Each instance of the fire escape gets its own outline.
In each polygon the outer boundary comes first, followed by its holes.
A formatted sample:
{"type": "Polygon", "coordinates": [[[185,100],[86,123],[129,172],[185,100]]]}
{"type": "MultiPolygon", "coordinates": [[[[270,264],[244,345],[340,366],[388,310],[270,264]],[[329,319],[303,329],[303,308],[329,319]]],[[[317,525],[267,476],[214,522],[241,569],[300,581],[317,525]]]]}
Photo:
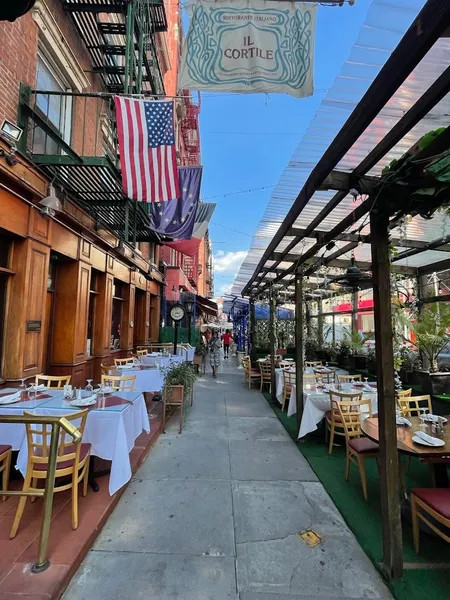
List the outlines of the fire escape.
{"type": "Polygon", "coordinates": [[[185,255],[183,262],[183,270],[189,282],[193,287],[197,288],[198,282],[198,266],[196,256],[191,257],[185,255]]]}
{"type": "Polygon", "coordinates": [[[197,166],[201,164],[200,148],[199,121],[200,104],[193,104],[189,90],[182,90],[183,102],[182,118],[180,124],[185,152],[184,161],[183,159],[184,166],[197,166]]]}

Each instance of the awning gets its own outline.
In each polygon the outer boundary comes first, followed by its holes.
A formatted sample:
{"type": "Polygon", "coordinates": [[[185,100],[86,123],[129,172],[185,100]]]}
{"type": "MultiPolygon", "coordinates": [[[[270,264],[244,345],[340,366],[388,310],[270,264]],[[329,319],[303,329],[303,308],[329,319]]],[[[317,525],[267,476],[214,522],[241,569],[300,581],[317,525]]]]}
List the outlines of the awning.
{"type": "Polygon", "coordinates": [[[216,303],[202,296],[198,295],[196,297],[196,302],[197,310],[201,313],[216,317],[218,313],[218,307],[216,303]]]}

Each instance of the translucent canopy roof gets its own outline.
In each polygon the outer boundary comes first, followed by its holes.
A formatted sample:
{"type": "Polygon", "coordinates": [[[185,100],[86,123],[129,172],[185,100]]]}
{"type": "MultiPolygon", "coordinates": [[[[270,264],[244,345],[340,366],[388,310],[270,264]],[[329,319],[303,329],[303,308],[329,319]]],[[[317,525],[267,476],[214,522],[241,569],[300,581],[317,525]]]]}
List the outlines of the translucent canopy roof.
{"type": "MultiPolygon", "coordinates": [[[[263,256],[311,173],[377,76],[425,4],[427,0],[373,0],[364,24],[349,57],[321,105],[274,189],[266,210],[256,229],[249,251],[234,282],[231,294],[240,295],[248,281],[263,270],[266,282],[291,266],[296,256],[300,256],[316,244],[318,232],[328,232],[338,225],[368,197],[363,194],[356,199],[350,194],[345,196],[306,237],[298,234],[284,236],[263,264],[259,264],[263,256]],[[289,245],[289,256],[282,256],[289,245]],[[276,274],[269,271],[276,268],[276,274]]],[[[332,169],[350,174],[384,138],[446,70],[450,64],[450,37],[438,39],[339,162],[332,169]]],[[[391,234],[400,256],[395,262],[395,267],[406,272],[450,258],[450,246],[444,246],[439,249],[426,249],[418,254],[402,257],[401,253],[410,248],[417,248],[414,242],[432,242],[450,234],[450,220],[442,213],[429,220],[416,216],[406,225],[392,230],[391,234]]],[[[394,159],[398,159],[426,133],[450,124],[450,97],[448,93],[424,115],[366,174],[378,177],[384,167],[394,159]]],[[[324,246],[317,255],[325,261],[348,244],[349,252],[339,256],[339,260],[330,260],[329,264],[336,266],[339,261],[347,262],[352,251],[356,260],[371,265],[370,243],[361,243],[350,248],[351,234],[361,234],[362,238],[370,233],[368,216],[366,215],[346,229],[347,236],[338,237],[333,248],[327,250],[324,246]]],[[[292,226],[301,231],[309,227],[337,193],[332,190],[319,190],[314,192],[292,226]]],[[[286,284],[291,275],[279,282],[286,284]]],[[[312,262],[317,264],[317,257],[312,262]]]]}

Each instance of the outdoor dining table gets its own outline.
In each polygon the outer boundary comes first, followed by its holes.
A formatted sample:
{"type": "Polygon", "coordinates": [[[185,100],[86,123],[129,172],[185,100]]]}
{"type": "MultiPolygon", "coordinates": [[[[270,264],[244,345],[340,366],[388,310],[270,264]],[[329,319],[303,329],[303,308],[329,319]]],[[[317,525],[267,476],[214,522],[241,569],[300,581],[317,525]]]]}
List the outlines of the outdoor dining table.
{"type": "MultiPolygon", "coordinates": [[[[303,402],[304,400],[302,420],[299,431],[298,438],[301,438],[317,429],[317,425],[321,422],[325,415],[325,413],[331,409],[329,392],[324,389],[318,389],[316,385],[306,385],[304,389],[303,402]]],[[[373,414],[377,412],[377,392],[375,386],[369,384],[366,390],[366,383],[362,386],[354,386],[353,383],[341,384],[341,391],[347,393],[356,393],[363,392],[363,399],[368,397],[371,401],[373,414]]],[[[288,408],[288,416],[296,414],[296,389],[293,385],[288,408]]]]}
{"type": "MultiPolygon", "coordinates": [[[[284,385],[283,370],[287,370],[281,368],[275,368],[276,380],[276,398],[281,405],[283,401],[284,389],[284,385]]],[[[348,375],[348,371],[341,369],[336,369],[332,368],[322,367],[322,370],[334,371],[338,374],[344,375],[348,375]]],[[[311,367],[307,367],[304,369],[304,373],[313,375],[315,368],[311,367]]],[[[295,363],[293,363],[293,367],[287,367],[287,369],[295,372],[295,363]]],[[[291,414],[293,414],[297,411],[295,407],[295,412],[291,414]]],[[[288,409],[288,417],[289,415],[289,411],[288,409]]]]}
{"type": "MultiPolygon", "coordinates": [[[[28,394],[25,399],[11,404],[0,404],[0,415],[12,415],[16,416],[23,415],[24,411],[32,412],[37,408],[51,399],[63,398],[63,390],[59,389],[53,390],[44,390],[36,395],[36,398],[32,400],[28,399],[28,394]]],[[[14,451],[20,450],[25,439],[26,433],[25,426],[21,423],[0,423],[0,443],[10,445],[14,451]]],[[[0,391],[0,399],[5,396],[18,392],[17,388],[5,388],[0,391]]]]}
{"type": "MultiPolygon", "coordinates": [[[[132,473],[129,455],[134,446],[136,438],[144,431],[150,433],[150,423],[143,394],[139,392],[114,392],[98,399],[95,405],[86,408],[89,410],[82,442],[91,444],[91,455],[111,462],[111,467],[109,481],[109,492],[111,496],[130,480],[132,473]]],[[[33,409],[34,414],[41,416],[61,416],[84,409],[71,406],[61,393],[40,404],[33,409]]],[[[27,442],[24,434],[17,461],[17,467],[24,477],[26,472],[27,462],[27,442]]]]}
{"type": "MultiPolygon", "coordinates": [[[[403,425],[397,425],[397,447],[399,452],[405,454],[421,459],[440,459],[439,461],[431,463],[434,471],[435,481],[436,487],[449,488],[448,467],[450,463],[450,428],[448,422],[444,427],[444,433],[442,438],[446,445],[439,447],[432,447],[415,443],[412,438],[419,429],[420,421],[420,417],[407,417],[411,423],[411,427],[403,425]],[[448,463],[443,459],[448,458],[448,463]]],[[[369,438],[379,443],[379,427],[378,418],[372,417],[364,420],[361,425],[362,432],[369,438]]],[[[446,418],[450,419],[448,415],[446,418]]]]}
{"type": "Polygon", "coordinates": [[[112,368],[109,374],[112,375],[127,376],[132,375],[136,377],[134,388],[134,391],[141,392],[158,392],[162,390],[164,381],[162,369],[145,365],[138,366],[134,365],[132,367],[112,368]]]}
{"type": "Polygon", "coordinates": [[[179,347],[177,350],[177,354],[181,356],[186,360],[190,362],[194,360],[195,351],[195,347],[188,344],[187,347],[179,347]]]}
{"type": "Polygon", "coordinates": [[[184,362],[186,360],[184,356],[180,355],[176,355],[164,356],[159,353],[152,353],[147,355],[143,355],[140,360],[143,366],[151,366],[161,368],[167,368],[174,365],[184,362]]]}

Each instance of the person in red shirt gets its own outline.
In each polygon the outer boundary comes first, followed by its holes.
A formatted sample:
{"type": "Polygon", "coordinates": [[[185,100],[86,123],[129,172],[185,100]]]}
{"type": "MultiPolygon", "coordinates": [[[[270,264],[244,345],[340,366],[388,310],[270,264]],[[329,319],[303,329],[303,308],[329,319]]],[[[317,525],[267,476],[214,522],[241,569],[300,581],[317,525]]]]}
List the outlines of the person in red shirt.
{"type": "Polygon", "coordinates": [[[224,359],[228,359],[229,357],[229,348],[232,338],[230,331],[229,330],[224,334],[223,334],[222,338],[224,346],[224,359]]]}

